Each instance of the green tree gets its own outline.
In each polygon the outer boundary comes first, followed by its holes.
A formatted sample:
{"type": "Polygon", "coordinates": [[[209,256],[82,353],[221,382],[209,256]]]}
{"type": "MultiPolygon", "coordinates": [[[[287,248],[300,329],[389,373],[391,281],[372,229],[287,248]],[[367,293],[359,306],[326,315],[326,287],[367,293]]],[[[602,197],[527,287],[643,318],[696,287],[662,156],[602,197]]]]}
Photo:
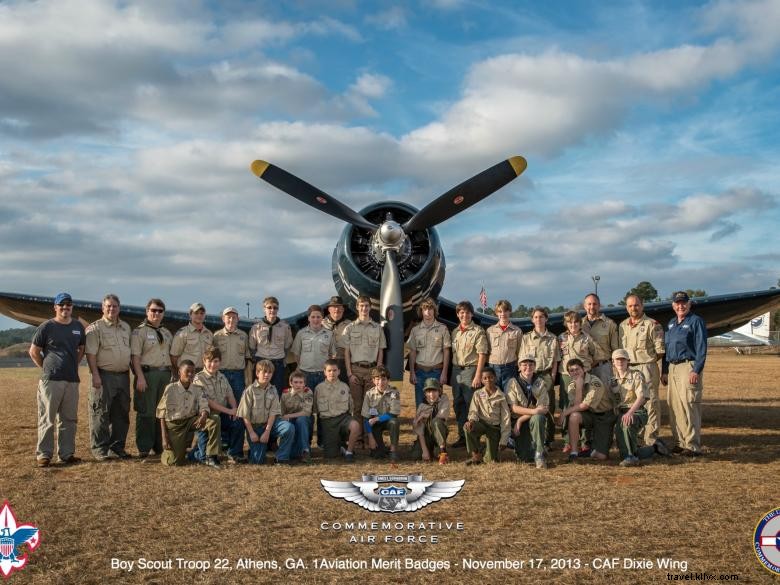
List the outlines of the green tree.
{"type": "Polygon", "coordinates": [[[624,295],[624,299],[619,302],[620,305],[625,305],[625,297],[632,295],[636,295],[644,302],[642,303],[652,302],[658,299],[659,295],[657,289],[648,281],[641,281],[624,295]]]}

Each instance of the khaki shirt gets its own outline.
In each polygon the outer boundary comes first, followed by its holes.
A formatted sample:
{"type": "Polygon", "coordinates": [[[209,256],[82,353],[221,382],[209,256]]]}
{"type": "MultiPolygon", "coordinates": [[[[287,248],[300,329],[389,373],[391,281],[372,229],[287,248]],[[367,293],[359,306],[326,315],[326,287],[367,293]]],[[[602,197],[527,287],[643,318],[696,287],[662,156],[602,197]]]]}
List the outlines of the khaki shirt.
{"type": "MultiPolygon", "coordinates": [[[[602,413],[614,410],[616,400],[613,399],[613,393],[608,391],[607,389],[599,378],[586,373],[584,378],[582,403],[587,404],[590,411],[597,413],[602,413]]],[[[575,401],[575,383],[573,380],[568,386],[567,391],[570,405],[574,405],[575,401]]]]}
{"type": "Polygon", "coordinates": [[[480,389],[474,393],[469,409],[468,420],[475,422],[482,421],[487,424],[494,426],[499,426],[501,434],[500,441],[500,445],[506,445],[510,434],[510,415],[509,408],[505,394],[498,389],[491,395],[484,389],[480,389]]]}
{"type": "Polygon", "coordinates": [[[204,411],[209,412],[208,401],[200,386],[192,384],[186,389],[181,382],[175,382],[167,385],[156,409],[156,417],[168,421],[175,421],[189,418],[195,416],[204,411]]]}
{"type": "Polygon", "coordinates": [[[476,366],[478,362],[478,358],[479,354],[489,354],[489,349],[487,339],[485,332],[481,327],[472,322],[465,330],[461,330],[460,325],[453,330],[452,336],[453,352],[453,364],[460,367],[476,366]]]}
{"type": "Polygon", "coordinates": [[[534,356],[536,361],[536,372],[551,372],[553,364],[561,361],[561,355],[557,337],[547,330],[541,335],[533,330],[524,334],[521,341],[520,352],[521,357],[528,355],[534,356]]]}
{"type": "Polygon", "coordinates": [[[440,394],[440,396],[436,403],[431,404],[426,401],[418,405],[415,416],[415,419],[420,419],[423,423],[431,418],[438,418],[445,421],[448,419],[450,412],[450,401],[448,396],[444,394],[440,394]]]}
{"type": "Polygon", "coordinates": [[[486,329],[486,335],[489,346],[489,352],[488,363],[497,365],[516,364],[519,358],[520,347],[523,335],[522,330],[515,325],[510,323],[504,331],[498,323],[497,323],[486,329]]]}
{"type": "Polygon", "coordinates": [[[352,322],[347,319],[343,319],[334,325],[334,321],[328,316],[323,319],[323,326],[327,329],[334,332],[336,351],[336,358],[343,360],[345,355],[345,344],[343,339],[345,328],[352,322]]]}
{"type": "Polygon", "coordinates": [[[194,363],[196,368],[203,368],[203,353],[208,347],[212,345],[213,333],[204,326],[199,332],[191,323],[186,326],[179,329],[174,336],[171,348],[171,355],[178,358],[178,362],[188,359],[194,363]]]}
{"type": "Polygon", "coordinates": [[[281,411],[279,398],[276,389],[272,384],[268,384],[263,390],[256,381],[253,384],[246,388],[243,395],[237,410],[236,416],[240,417],[247,420],[253,425],[258,425],[265,424],[272,415],[281,416],[281,411]]]}
{"type": "Polygon", "coordinates": [[[349,386],[338,380],[333,383],[326,380],[316,386],[314,398],[314,407],[319,416],[323,418],[330,418],[347,413],[351,413],[353,409],[353,403],[349,386]]]}
{"type": "Polygon", "coordinates": [[[230,408],[230,404],[228,400],[228,395],[233,395],[232,389],[226,377],[220,371],[214,375],[210,375],[205,369],[195,375],[193,382],[194,385],[201,387],[206,398],[226,408],[230,408]]]}
{"type": "Polygon", "coordinates": [[[531,404],[523,388],[524,385],[527,389],[528,383],[521,377],[509,379],[506,390],[507,401],[511,411],[511,406],[518,406],[524,408],[534,408],[540,406],[549,406],[549,398],[548,385],[544,377],[539,376],[535,376],[530,385],[531,393],[535,400],[536,404],[531,404]]]}
{"type": "Polygon", "coordinates": [[[423,322],[419,323],[413,327],[407,340],[407,345],[409,349],[415,351],[415,365],[426,367],[431,367],[443,364],[444,358],[444,349],[448,349],[452,346],[450,333],[446,326],[436,320],[431,325],[427,325],[423,322]]]}
{"type": "Polygon", "coordinates": [[[213,334],[213,344],[221,351],[221,364],[220,369],[229,370],[244,370],[246,364],[246,360],[251,357],[248,347],[248,336],[244,331],[237,329],[231,333],[225,328],[223,328],[213,334]]]}
{"type": "Polygon", "coordinates": [[[309,326],[307,326],[297,332],[292,345],[291,352],[297,357],[298,368],[306,372],[312,372],[323,371],[324,367],[324,362],[336,354],[335,339],[333,332],[323,327],[319,331],[315,331],[309,326]]]}
{"type": "Polygon", "coordinates": [[[387,347],[384,332],[379,324],[370,319],[366,321],[357,320],[350,323],[345,329],[343,339],[345,347],[349,349],[350,353],[350,360],[352,363],[361,362],[377,362],[379,350],[387,347]]]}
{"type": "Polygon", "coordinates": [[[568,373],[566,368],[569,361],[574,358],[578,358],[583,362],[585,371],[589,371],[592,368],[597,350],[594,342],[590,336],[581,332],[576,338],[566,331],[559,336],[559,344],[562,361],[560,371],[563,373],[568,373]]]}
{"type": "Polygon", "coordinates": [[[286,321],[278,320],[273,326],[270,342],[268,338],[270,326],[262,320],[255,323],[250,330],[249,335],[249,350],[258,358],[272,360],[285,359],[287,352],[293,344],[293,339],[291,327],[286,321]]]}
{"type": "Polygon", "coordinates": [[[163,327],[156,329],[147,324],[143,324],[132,331],[131,340],[131,355],[136,356],[140,356],[140,362],[142,366],[147,366],[156,368],[165,367],[170,367],[170,349],[172,341],[172,335],[168,329],[163,327]],[[159,331],[164,341],[160,342],[157,333],[159,331]]]}
{"type": "Polygon", "coordinates": [[[621,347],[628,351],[631,364],[643,364],[657,361],[665,352],[664,339],[664,330],[658,322],[644,315],[633,326],[629,317],[620,323],[619,330],[621,347]]]}
{"type": "Polygon", "coordinates": [[[290,388],[284,389],[280,399],[282,415],[301,413],[304,416],[311,416],[313,407],[314,395],[311,389],[306,388],[301,392],[295,392],[290,388]]]}
{"type": "Polygon", "coordinates": [[[582,318],[582,331],[587,334],[593,339],[596,349],[595,362],[611,361],[612,352],[620,347],[616,322],[600,314],[596,320],[591,324],[586,316],[582,318]]]}
{"type": "Polygon", "coordinates": [[[650,396],[643,374],[637,370],[628,370],[625,377],[620,379],[613,369],[614,376],[610,379],[610,390],[619,400],[619,407],[629,409],[636,400],[638,396],[643,396],[647,401],[650,396]]]}
{"type": "Polygon", "coordinates": [[[380,392],[375,386],[368,390],[364,398],[361,415],[365,418],[369,418],[387,413],[396,416],[400,415],[401,410],[400,397],[400,393],[395,387],[389,386],[384,392],[380,392]]]}
{"type": "Polygon", "coordinates": [[[131,351],[130,343],[131,329],[126,322],[119,320],[114,324],[102,317],[88,326],[86,330],[86,344],[85,353],[96,356],[97,368],[112,372],[125,372],[129,370],[131,351]]]}

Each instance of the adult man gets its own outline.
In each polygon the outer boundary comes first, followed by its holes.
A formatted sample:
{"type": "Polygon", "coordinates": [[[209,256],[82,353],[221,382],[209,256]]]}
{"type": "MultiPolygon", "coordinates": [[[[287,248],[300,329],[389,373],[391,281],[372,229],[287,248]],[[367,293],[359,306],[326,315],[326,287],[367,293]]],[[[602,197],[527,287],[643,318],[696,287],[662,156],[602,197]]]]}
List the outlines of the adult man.
{"type": "Polygon", "coordinates": [[[520,328],[510,322],[512,307],[510,301],[501,299],[496,303],[494,310],[499,319],[497,323],[488,328],[486,332],[489,348],[489,365],[496,374],[498,388],[505,392],[508,381],[517,377],[518,369],[519,352],[523,334],[520,328]]]}
{"type": "Polygon", "coordinates": [[[512,433],[515,437],[515,450],[518,460],[522,462],[534,461],[537,469],[547,469],[544,447],[546,438],[547,417],[549,410],[549,400],[548,379],[535,374],[535,356],[527,355],[521,358],[518,378],[514,378],[508,382],[506,392],[508,405],[511,413],[515,419],[512,429],[512,433]]]}
{"type": "Polygon", "coordinates": [[[596,376],[607,386],[612,375],[611,356],[613,351],[619,348],[619,340],[617,326],[614,321],[600,313],[600,299],[594,292],[585,297],[583,304],[586,314],[582,319],[582,331],[593,339],[596,349],[594,361],[591,367],[590,373],[596,376]]]}
{"type": "Polygon", "coordinates": [[[462,301],[456,305],[456,314],[460,323],[452,332],[453,353],[453,367],[452,378],[453,400],[458,430],[458,439],[451,447],[456,448],[467,446],[463,426],[467,419],[474,391],[482,385],[482,373],[486,363],[489,350],[485,331],[472,321],[474,309],[472,304],[468,301],[462,301]]]}
{"type": "Polygon", "coordinates": [[[428,297],[421,301],[417,309],[418,316],[423,320],[411,329],[407,342],[409,351],[408,358],[410,382],[415,385],[415,405],[418,406],[425,401],[424,388],[426,380],[434,378],[442,385],[448,381],[448,370],[451,347],[451,336],[446,326],[436,320],[438,315],[438,309],[435,301],[428,297]]]}
{"type": "Polygon", "coordinates": [[[119,319],[120,309],[120,300],[115,294],[108,294],[103,298],[102,307],[103,317],[90,325],[86,331],[86,359],[92,375],[92,385],[89,396],[91,449],[94,458],[98,461],[105,461],[111,457],[126,459],[131,457],[125,450],[126,437],[129,429],[129,412],[130,404],[129,381],[129,371],[131,356],[130,338],[132,331],[127,323],[119,319]]]}
{"type": "Polygon", "coordinates": [[[345,361],[348,372],[348,381],[353,403],[353,416],[358,420],[362,432],[364,424],[361,416],[363,401],[365,394],[373,385],[371,373],[372,369],[383,364],[384,349],[387,347],[384,333],[380,325],[370,318],[370,297],[361,294],[357,299],[357,306],[358,318],[347,326],[344,331],[343,340],[345,348],[345,361]]]}
{"type": "Polygon", "coordinates": [[[178,375],[178,361],[186,359],[192,361],[197,372],[203,369],[203,353],[213,342],[213,333],[204,326],[206,310],[203,304],[197,302],[192,304],[189,310],[190,323],[177,331],[171,344],[170,357],[173,375],[178,375]]]}
{"type": "Polygon", "coordinates": [[[37,393],[38,411],[38,439],[36,451],[37,466],[48,467],[53,456],[55,421],[58,428],[58,454],[60,461],[67,465],[77,463],[81,460],[75,456],[75,439],[77,424],[79,389],[78,365],[84,354],[86,335],[82,324],[72,318],[72,299],[69,293],[63,292],[56,295],[54,302],[55,317],[44,322],[36,329],[29,351],[30,358],[42,371],[37,393]]]}
{"type": "Polygon", "coordinates": [[[274,367],[271,383],[280,395],[286,384],[286,356],[293,343],[292,331],[290,325],[278,317],[279,305],[278,299],[273,296],[267,296],[263,301],[265,315],[263,319],[252,326],[249,335],[249,348],[256,362],[264,359],[271,361],[274,367]]]}
{"type": "Polygon", "coordinates": [[[662,326],[656,321],[644,315],[643,300],[635,294],[630,294],[625,299],[625,305],[629,315],[619,326],[619,337],[622,348],[628,352],[631,368],[641,372],[646,383],[649,397],[644,407],[647,412],[647,421],[644,432],[644,440],[647,445],[653,445],[658,439],[658,434],[660,427],[660,411],[659,391],[660,373],[657,359],[664,357],[664,332],[662,326]]]}
{"type": "MultiPolygon", "coordinates": [[[[228,381],[232,390],[236,403],[240,402],[245,386],[245,367],[250,357],[247,334],[238,328],[239,316],[238,310],[233,307],[226,307],[222,312],[222,320],[225,326],[213,334],[213,345],[220,350],[221,358],[220,371],[228,381]]],[[[243,450],[243,442],[240,449],[243,450]]]]}
{"type": "Polygon", "coordinates": [[[674,292],[672,305],[676,315],[668,324],[665,334],[665,342],[666,350],[661,381],[664,385],[669,384],[668,399],[673,445],[672,452],[691,457],[701,455],[701,408],[703,373],[707,350],[707,332],[704,320],[691,312],[691,301],[686,291],[674,292]]]}
{"type": "Polygon", "coordinates": [[[160,456],[163,452],[161,428],[156,419],[156,409],[164,391],[171,378],[170,361],[170,350],[173,336],[167,328],[161,326],[165,310],[165,304],[161,299],[153,298],[146,303],[146,319],[131,334],[131,357],[132,367],[135,375],[134,408],[136,412],[136,445],[141,459],[145,458],[153,451],[160,456]]]}
{"type": "Polygon", "coordinates": [[[336,350],[336,360],[339,365],[339,377],[343,382],[348,383],[347,372],[344,356],[345,350],[343,339],[344,331],[346,327],[351,321],[344,317],[345,311],[345,306],[340,296],[332,296],[327,306],[325,307],[328,314],[323,320],[323,326],[327,329],[333,331],[334,335],[336,350]]]}
{"type": "Polygon", "coordinates": [[[305,327],[298,331],[294,339],[291,350],[299,369],[304,373],[306,386],[313,391],[319,383],[324,382],[324,364],[327,359],[335,357],[336,351],[334,331],[328,329],[323,326],[323,311],[319,305],[311,305],[308,309],[308,318],[309,324],[305,327]]]}

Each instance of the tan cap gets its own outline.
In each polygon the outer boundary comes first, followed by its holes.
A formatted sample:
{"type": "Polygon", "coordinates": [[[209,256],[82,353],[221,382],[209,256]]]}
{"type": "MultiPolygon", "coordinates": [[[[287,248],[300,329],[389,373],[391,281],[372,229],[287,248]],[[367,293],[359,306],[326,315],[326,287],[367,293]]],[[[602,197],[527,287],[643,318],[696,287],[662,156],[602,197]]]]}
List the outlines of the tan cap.
{"type": "Polygon", "coordinates": [[[223,309],[222,314],[223,316],[229,313],[234,313],[239,316],[239,311],[234,307],[230,306],[223,309]]]}
{"type": "Polygon", "coordinates": [[[617,349],[612,352],[612,359],[624,359],[629,360],[630,358],[628,353],[627,350],[623,349],[617,349]]]}
{"type": "Polygon", "coordinates": [[[201,310],[205,311],[205,307],[202,303],[196,302],[191,305],[188,312],[192,313],[197,312],[195,311],[201,310]]]}
{"type": "Polygon", "coordinates": [[[520,363],[525,362],[531,362],[536,363],[535,357],[532,355],[528,354],[521,357],[519,361],[520,363]]]}

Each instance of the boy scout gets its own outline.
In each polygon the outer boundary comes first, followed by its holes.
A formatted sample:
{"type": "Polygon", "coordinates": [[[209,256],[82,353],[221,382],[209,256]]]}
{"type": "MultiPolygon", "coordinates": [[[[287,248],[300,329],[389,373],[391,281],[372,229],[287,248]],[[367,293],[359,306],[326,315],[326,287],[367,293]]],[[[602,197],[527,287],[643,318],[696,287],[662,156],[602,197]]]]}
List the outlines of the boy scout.
{"type": "Polygon", "coordinates": [[[315,388],[314,404],[318,417],[322,420],[323,436],[322,440],[325,458],[334,458],[339,454],[342,441],[347,440],[347,446],[343,456],[346,462],[354,462],[354,448],[361,431],[359,422],[349,414],[353,411],[353,404],[349,386],[339,380],[339,372],[337,362],[332,359],[326,361],[324,371],[326,379],[315,388]]]}
{"type": "Polygon", "coordinates": [[[448,431],[447,422],[450,410],[450,402],[448,397],[442,393],[440,382],[432,377],[425,381],[424,391],[425,401],[418,406],[413,421],[413,429],[421,446],[423,461],[428,462],[432,460],[434,446],[439,446],[439,464],[443,465],[449,462],[446,443],[448,431]]]}
{"type": "Polygon", "coordinates": [[[596,351],[593,363],[591,365],[591,373],[596,376],[606,385],[612,375],[611,360],[611,353],[620,347],[616,322],[600,313],[600,299],[594,292],[585,297],[583,304],[586,314],[582,319],[582,331],[593,339],[596,351]]]}
{"type": "Polygon", "coordinates": [[[558,337],[561,356],[561,389],[559,405],[562,409],[569,406],[567,390],[571,380],[568,374],[568,362],[575,358],[581,361],[586,372],[590,372],[597,350],[593,339],[583,332],[579,315],[574,311],[567,311],[564,315],[564,324],[568,330],[558,337]]]}
{"type": "Polygon", "coordinates": [[[522,462],[534,461],[537,469],[543,469],[547,468],[544,448],[545,444],[547,421],[549,414],[549,402],[548,381],[543,377],[535,374],[535,358],[530,355],[521,358],[518,378],[509,381],[506,392],[507,400],[512,415],[519,415],[513,425],[512,432],[515,438],[515,450],[518,460],[522,462]]]}
{"type": "Polygon", "coordinates": [[[252,326],[249,335],[249,349],[255,360],[268,360],[275,366],[271,382],[280,395],[285,383],[286,373],[286,356],[293,343],[292,331],[290,325],[278,317],[279,303],[277,297],[269,296],[262,301],[265,315],[263,319],[252,326]]]}
{"type": "Polygon", "coordinates": [[[417,309],[418,316],[423,320],[412,328],[407,341],[410,384],[415,384],[415,402],[417,407],[425,401],[424,386],[426,380],[434,378],[441,384],[447,383],[451,348],[451,335],[446,326],[436,320],[438,313],[437,305],[433,299],[429,297],[422,300],[417,309]]]}
{"type": "Polygon", "coordinates": [[[295,429],[291,423],[281,419],[281,412],[279,394],[274,385],[270,383],[274,373],[274,364],[268,360],[260,360],[255,366],[256,378],[254,383],[246,388],[237,411],[237,416],[242,418],[247,432],[249,447],[249,462],[255,464],[264,464],[269,442],[272,438],[279,441],[275,456],[277,464],[290,464],[290,456],[295,436],[295,429]]]}
{"type": "Polygon", "coordinates": [[[649,395],[645,381],[641,372],[637,370],[629,370],[629,352],[623,348],[613,351],[612,358],[614,376],[610,381],[610,390],[618,394],[618,418],[615,428],[615,436],[620,452],[621,459],[620,466],[634,466],[639,465],[638,449],[638,436],[648,419],[648,415],[644,407],[649,395]]]}
{"type": "Polygon", "coordinates": [[[548,330],[546,326],[550,314],[546,308],[538,306],[533,309],[531,318],[534,325],[534,329],[522,337],[520,351],[521,355],[533,356],[536,360],[534,374],[545,379],[548,389],[549,397],[548,406],[549,410],[547,434],[547,440],[551,441],[555,434],[554,416],[556,409],[555,393],[554,386],[558,373],[561,356],[557,337],[548,330]]]}
{"type": "Polygon", "coordinates": [[[400,427],[399,415],[401,410],[399,390],[388,385],[388,370],[382,366],[378,366],[371,371],[372,380],[374,385],[367,393],[364,400],[361,413],[364,420],[364,429],[369,438],[369,444],[372,457],[383,458],[387,455],[382,435],[384,431],[388,431],[390,438],[390,460],[398,461],[398,446],[400,427]]]}
{"type": "Polygon", "coordinates": [[[464,424],[467,420],[471,402],[475,389],[481,386],[482,373],[485,366],[489,349],[484,329],[472,322],[473,312],[473,305],[468,301],[462,301],[456,305],[456,313],[460,322],[459,326],[454,329],[452,334],[453,352],[453,363],[452,380],[453,400],[458,429],[458,439],[451,447],[456,448],[466,446],[464,430],[464,424]]]}
{"type": "MultiPolygon", "coordinates": [[[[351,395],[353,403],[353,416],[360,419],[365,394],[373,385],[371,374],[372,368],[383,364],[383,351],[387,347],[384,332],[378,323],[370,319],[370,298],[362,294],[357,299],[358,318],[345,328],[343,340],[345,347],[345,358],[351,395]]],[[[361,425],[360,431],[362,434],[362,420],[361,425]]]]}
{"type": "Polygon", "coordinates": [[[136,413],[136,445],[141,459],[146,458],[153,450],[156,455],[162,455],[162,437],[160,427],[155,416],[155,411],[166,386],[171,381],[170,356],[170,349],[172,341],[172,335],[168,329],[161,326],[165,310],[165,304],[161,299],[153,298],[146,303],[146,319],[131,334],[131,361],[135,377],[133,402],[136,413]]]}
{"type": "MultiPolygon", "coordinates": [[[[234,462],[244,462],[243,445],[244,426],[242,421],[236,416],[237,404],[231,387],[227,379],[220,371],[222,354],[217,347],[209,347],[203,354],[204,369],[195,375],[193,384],[202,388],[203,393],[206,397],[211,412],[210,416],[219,427],[222,446],[227,444],[229,461],[234,462]]],[[[201,460],[205,459],[206,433],[201,431],[198,435],[197,447],[190,454],[194,460],[201,460]]]]}
{"type": "Polygon", "coordinates": [[[124,459],[131,458],[125,450],[126,439],[129,428],[130,395],[129,390],[129,372],[131,352],[130,342],[131,328],[127,323],[119,319],[120,309],[120,301],[116,295],[108,294],[103,298],[102,307],[103,317],[89,326],[86,331],[86,357],[92,376],[92,384],[89,397],[91,450],[96,461],[106,461],[110,456],[124,459]]]}
{"type": "Polygon", "coordinates": [[[464,430],[466,434],[466,447],[472,459],[465,464],[470,465],[481,464],[483,458],[480,448],[480,437],[485,434],[487,446],[484,458],[486,462],[498,461],[498,450],[506,448],[510,433],[510,413],[505,394],[497,389],[495,373],[490,369],[486,369],[482,374],[481,382],[484,388],[474,393],[469,410],[468,419],[464,425],[464,430]]]}
{"type": "Polygon", "coordinates": [[[291,454],[291,459],[299,459],[305,463],[311,463],[310,444],[312,412],[314,399],[312,390],[306,385],[304,372],[297,370],[290,375],[289,382],[289,387],[284,389],[280,399],[282,420],[289,421],[295,428],[295,439],[291,454]]]}
{"type": "Polygon", "coordinates": [[[219,427],[209,416],[208,401],[201,388],[192,384],[195,368],[191,360],[185,359],[179,364],[178,381],[167,385],[155,412],[160,421],[163,446],[162,463],[169,466],[187,464],[186,449],[192,442],[195,430],[205,430],[208,435],[206,465],[219,469],[220,465],[217,456],[219,452],[219,427]]]}
{"type": "Polygon", "coordinates": [[[299,330],[295,337],[290,351],[298,365],[298,369],[305,375],[305,387],[314,388],[324,380],[324,364],[326,360],[336,356],[335,336],[333,332],[323,326],[323,311],[319,305],[312,305],[307,309],[309,325],[299,330]]]}
{"type": "Polygon", "coordinates": [[[204,326],[206,310],[202,303],[194,303],[189,307],[190,323],[177,331],[171,344],[170,357],[172,368],[175,374],[178,370],[178,361],[184,359],[192,360],[197,372],[203,368],[202,358],[204,351],[213,344],[213,333],[204,326]]]}
{"type": "Polygon", "coordinates": [[[221,362],[220,371],[228,381],[232,390],[236,402],[239,403],[245,387],[245,376],[246,366],[250,356],[248,344],[248,335],[238,328],[239,316],[238,310],[233,307],[226,307],[222,312],[222,320],[225,326],[213,334],[213,346],[219,349],[221,354],[221,362]]]}
{"type": "Polygon", "coordinates": [[[615,417],[614,413],[615,405],[613,394],[602,382],[599,378],[586,372],[583,362],[577,358],[569,360],[567,367],[571,381],[568,388],[570,406],[561,412],[564,425],[568,424],[570,448],[569,462],[577,461],[579,456],[578,441],[580,434],[580,427],[593,430],[593,450],[589,453],[591,457],[601,460],[606,460],[610,448],[615,417]]]}
{"type": "Polygon", "coordinates": [[[506,384],[518,375],[518,362],[520,354],[520,347],[523,335],[521,329],[509,321],[512,311],[512,306],[510,302],[502,299],[495,304],[494,311],[499,320],[485,331],[489,347],[488,365],[496,373],[498,388],[506,392],[506,384]]]}
{"type": "Polygon", "coordinates": [[[343,339],[343,335],[346,327],[351,321],[344,317],[345,311],[345,306],[340,296],[332,296],[328,304],[325,308],[328,314],[323,320],[323,326],[334,333],[335,344],[336,348],[336,359],[339,366],[340,374],[340,378],[343,382],[348,383],[347,372],[345,361],[345,349],[343,339]]]}

